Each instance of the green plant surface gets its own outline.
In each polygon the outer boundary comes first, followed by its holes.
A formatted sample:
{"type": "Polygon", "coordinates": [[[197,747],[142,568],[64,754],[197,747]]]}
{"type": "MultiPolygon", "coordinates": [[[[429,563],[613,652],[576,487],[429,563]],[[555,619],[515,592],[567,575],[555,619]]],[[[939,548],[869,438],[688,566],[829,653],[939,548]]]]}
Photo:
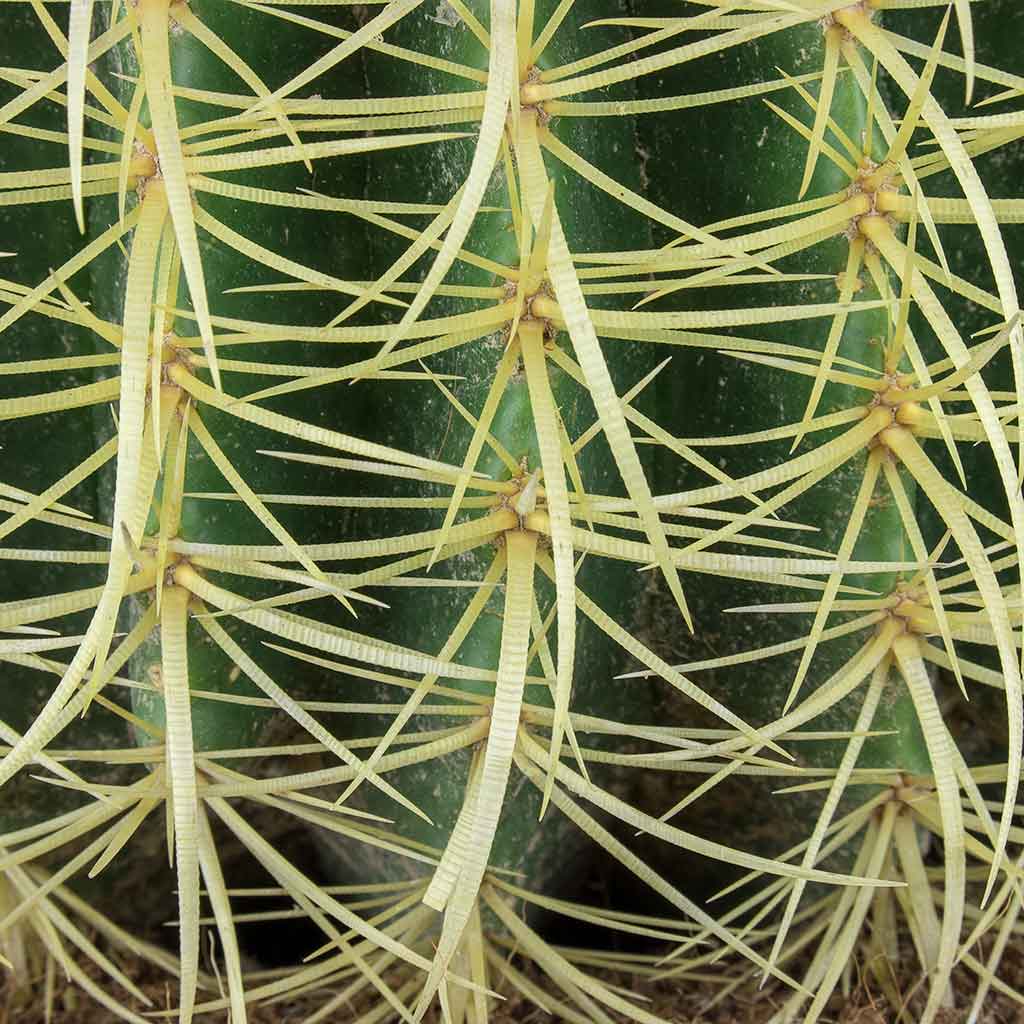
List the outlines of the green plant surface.
{"type": "MultiPolygon", "coordinates": [[[[92,764],[69,763],[58,748],[115,751],[130,745],[131,726],[120,706],[102,694],[85,717],[70,719],[58,745],[37,762],[37,772],[23,772],[6,788],[0,811],[5,840],[0,895],[5,965],[15,977],[15,986],[50,985],[59,971],[98,1005],[117,1013],[123,997],[149,1002],[116,962],[126,951],[167,971],[175,958],[134,931],[141,915],[156,920],[174,910],[167,892],[141,883],[159,872],[122,860],[97,880],[92,877],[115,839],[116,826],[75,842],[70,852],[54,833],[78,820],[88,801],[74,788],[56,788],[50,781],[115,785],[131,780],[131,769],[106,757],[92,764]],[[134,914],[126,912],[126,900],[134,905],[134,914]]],[[[4,559],[0,585],[6,612],[33,604],[37,594],[86,592],[102,581],[102,565],[111,530],[98,520],[102,506],[94,480],[84,480],[46,508],[25,514],[33,495],[45,490],[54,478],[93,454],[92,410],[85,408],[4,422],[3,436],[4,559]],[[61,552],[43,555],[60,535],[61,552]]],[[[48,699],[54,663],[76,647],[90,620],[71,600],[57,616],[42,614],[35,625],[4,623],[0,644],[4,659],[0,720],[7,750],[31,724],[48,699]]],[[[40,318],[24,321],[4,335],[3,399],[17,401],[38,391],[38,372],[10,372],[31,366],[59,372],[66,386],[87,388],[111,361],[74,354],[89,350],[88,332],[78,323],[40,318]]],[[[17,271],[19,283],[40,279],[74,252],[74,215],[70,206],[54,208],[50,218],[40,218],[33,207],[7,204],[0,207],[0,238],[20,241],[17,271]]],[[[20,175],[66,158],[66,146],[8,133],[0,157],[0,172],[20,175]]],[[[7,8],[0,61],[5,67],[21,60],[39,42],[40,20],[29,7],[7,8]]],[[[32,111],[31,125],[41,133],[59,133],[67,122],[59,106],[32,111]]],[[[2,99],[5,103],[20,92],[19,82],[6,79],[2,99]]],[[[152,851],[153,835],[139,836],[140,859],[152,851]]],[[[5,301],[17,301],[18,284],[4,280],[5,301]]],[[[165,869],[164,890],[173,883],[173,875],[165,869]]],[[[37,606],[29,621],[44,609],[37,606]]]]}
{"type": "MultiPolygon", "coordinates": [[[[666,10],[520,2],[373,5],[75,0],[65,9],[7,0],[26,39],[9,58],[0,126],[17,140],[0,175],[12,279],[0,281],[0,333],[12,396],[0,399],[5,449],[15,439],[2,531],[27,537],[6,559],[29,566],[85,562],[94,586],[35,572],[3,592],[0,659],[42,672],[50,687],[0,760],[0,801],[36,775],[83,801],[69,817],[47,799],[39,826],[67,878],[130,856],[161,817],[176,878],[178,1020],[209,1010],[244,1022],[248,1006],[323,991],[319,1021],[374,992],[362,1020],[420,1020],[434,1002],[454,1022],[488,1021],[495,988],[514,989],[568,1021],[659,1020],[598,970],[716,979],[723,997],[763,973],[792,988],[776,1019],[816,1019],[856,952],[901,1013],[890,969],[904,928],[927,981],[920,1019],[937,1020],[958,963],[981,975],[975,1018],[1019,911],[1016,807],[1022,736],[1019,642],[1021,337],[1013,272],[1000,224],[1021,218],[1014,182],[979,177],[982,150],[1012,147],[1019,117],[951,119],[938,62],[978,96],[1003,88],[1012,111],[1023,80],[990,67],[973,4],[706,0],[666,10]],[[931,664],[969,691],[979,683],[1004,690],[1007,752],[1001,765],[969,765],[941,716],[931,664]],[[235,925],[303,917],[317,943],[280,971],[247,970],[235,925]],[[598,853],[661,900],[657,914],[571,902],[598,853]],[[557,946],[539,930],[550,915],[665,946],[668,957],[557,946]],[[755,894],[705,906],[693,859],[740,870],[755,894]],[[315,837],[324,872],[299,868],[273,839],[282,821],[315,837]],[[269,884],[257,890],[233,886],[224,843],[244,847],[269,884]],[[119,737],[72,736],[70,724],[101,707],[132,727],[119,737]],[[58,629],[70,661],[36,657],[40,623],[58,629]],[[750,779],[760,827],[747,828],[729,786],[750,779]],[[978,226],[967,263],[943,232],[964,221],[978,226]],[[883,7],[906,8],[915,39],[892,34],[883,7]],[[48,216],[54,256],[33,249],[29,232],[48,216]],[[75,762],[128,772],[116,778],[66,774],[75,762]],[[40,463],[22,423],[61,452],[40,463]],[[999,922],[995,946],[984,966],[971,950],[999,922]],[[245,912],[251,895],[282,899],[282,911],[245,912]],[[544,988],[518,970],[510,950],[534,962],[544,988]],[[216,938],[212,975],[201,969],[206,929],[216,938]],[[964,657],[966,643],[992,649],[987,666],[964,657]],[[39,362],[57,330],[67,357],[39,362]],[[968,328],[959,323],[965,301],[986,312],[968,328]],[[87,491],[86,518],[62,507],[87,491]]],[[[0,870],[38,870],[33,835],[7,830],[0,870]]],[[[138,1021],[136,1011],[106,994],[112,1013],[138,1021]]]]}
{"type": "MultiPolygon", "coordinates": [[[[514,504],[514,494],[551,455],[533,422],[552,401],[559,445],[582,434],[594,420],[594,409],[579,381],[555,363],[548,364],[549,399],[537,372],[556,341],[551,321],[524,308],[516,336],[500,325],[470,342],[439,352],[429,364],[437,376],[386,391],[376,387],[365,429],[368,437],[455,464],[469,464],[477,447],[475,470],[501,482],[509,496],[480,494],[473,499],[475,514],[514,504]],[[485,438],[479,410],[490,417],[485,438]]],[[[493,672],[499,668],[511,549],[485,543],[443,565],[453,584],[506,578],[505,586],[392,590],[373,630],[384,638],[424,651],[445,640],[445,657],[493,672]]],[[[456,264],[448,276],[448,293],[433,304],[438,314],[455,317],[487,307],[471,290],[493,302],[525,290],[551,303],[551,288],[539,261],[525,286],[518,278],[523,213],[514,218],[505,165],[495,172],[482,201],[493,210],[477,217],[463,245],[492,265],[456,264]]],[[[590,841],[562,814],[549,816],[539,842],[533,841],[542,793],[522,784],[508,795],[490,856],[491,866],[524,871],[535,891],[568,894],[579,872],[572,848],[583,858],[590,841]]],[[[403,815],[395,824],[408,837],[442,848],[463,805],[471,752],[440,762],[428,761],[398,772],[396,785],[432,818],[403,815]]],[[[608,667],[624,663],[619,647],[586,618],[577,627],[572,701],[579,713],[614,721],[643,721],[647,711],[634,688],[607,686],[608,667]]],[[[421,159],[397,165],[386,153],[368,158],[366,196],[404,195],[444,206],[469,173],[474,147],[468,140],[421,159]]],[[[646,227],[641,217],[564,170],[553,196],[573,248],[602,248],[646,227]]],[[[434,10],[421,8],[404,18],[392,35],[392,43],[444,53],[448,59],[485,72],[489,55],[478,37],[438,20],[434,10]]],[[[552,708],[550,681],[555,671],[550,623],[554,591],[536,570],[531,618],[533,662],[523,698],[539,710],[552,708]]],[[[469,90],[473,83],[430,68],[416,69],[386,56],[369,55],[365,75],[374,96],[469,90]]],[[[617,622],[628,622],[638,599],[641,581],[628,567],[612,568],[595,559],[580,566],[575,584],[617,622]]],[[[616,119],[614,130],[589,139],[578,131],[567,140],[589,160],[614,169],[622,182],[638,188],[632,119],[616,119]]],[[[451,518],[445,487],[436,486],[435,508],[377,510],[353,528],[353,536],[439,529],[451,518]]],[[[614,460],[597,437],[574,455],[574,478],[589,488],[607,490],[615,479],[614,460]]],[[[337,853],[338,881],[380,876],[379,852],[346,841],[337,853]]],[[[626,348],[609,353],[608,364],[621,390],[653,368],[643,352],[626,348]]],[[[383,275],[406,248],[406,241],[369,234],[374,275],[383,275]]],[[[556,63],[577,55],[571,41],[586,15],[582,8],[560,29],[544,57],[556,63]]],[[[398,734],[408,713],[353,721],[347,731],[398,734]]],[[[428,700],[435,686],[462,687],[486,697],[488,684],[425,679],[415,701],[428,700]]],[[[364,785],[357,806],[387,816],[389,807],[364,785]]],[[[427,492],[420,481],[402,489],[408,503],[427,492]]],[[[399,859],[392,864],[396,876],[404,879],[415,865],[399,859]]],[[[370,479],[364,489],[383,504],[387,495],[370,479]]],[[[610,45],[627,37],[614,29],[599,41],[610,45]]],[[[376,699],[390,703],[398,694],[386,686],[376,699]]],[[[369,758],[374,764],[388,749],[384,742],[369,758]]],[[[541,7],[536,18],[542,25],[553,11],[541,7]]],[[[432,725],[454,727],[458,718],[432,721],[432,725]]]]}
{"type": "MultiPolygon", "coordinates": [[[[1008,738],[1003,694],[995,686],[975,687],[963,708],[975,728],[982,747],[977,754],[1000,759],[1008,738]]],[[[1012,49],[1020,31],[1020,11],[1000,4],[977,10],[974,17],[979,37],[985,40],[986,62],[1001,67],[1013,67],[1012,49]]],[[[953,269],[991,291],[993,284],[979,236],[972,224],[947,225],[943,230],[947,255],[953,269]]],[[[975,163],[989,193],[998,201],[1013,198],[1013,182],[1019,181],[1024,157],[1020,145],[998,147],[979,155],[975,163]]],[[[972,497],[1007,520],[1007,505],[996,467],[982,447],[974,451],[970,484],[972,497]]],[[[931,90],[945,108],[964,119],[973,113],[964,105],[961,76],[950,70],[939,68],[931,90]]],[[[947,306],[964,335],[984,329],[991,320],[987,309],[963,296],[949,296],[947,306]]],[[[937,11],[908,11],[892,16],[893,28],[905,36],[935,30],[937,11]]],[[[1024,238],[1019,223],[1007,222],[1001,228],[1018,282],[1024,254],[1024,238]]],[[[1011,353],[1003,350],[991,362],[992,383],[1012,381],[1011,353]]],[[[928,190],[945,198],[956,199],[957,187],[948,170],[934,176],[928,190]]],[[[965,647],[967,658],[998,670],[998,662],[985,647],[965,647]]],[[[1005,101],[997,104],[989,102],[975,112],[976,116],[1004,118],[1013,105],[1005,101]]],[[[940,536],[941,528],[928,522],[930,508],[921,510],[922,526],[928,536],[940,536]]],[[[919,331],[920,313],[911,309],[911,324],[919,331]]],[[[997,536],[987,531],[981,533],[986,543],[998,542],[997,536]]],[[[940,462],[945,475],[956,471],[940,462]]]]}
{"type": "MultiPolygon", "coordinates": [[[[719,223],[744,200],[766,210],[747,223],[779,217],[788,197],[804,199],[774,238],[780,268],[818,273],[821,284],[764,287],[748,304],[781,305],[799,287],[811,298],[816,287],[855,305],[821,325],[784,324],[773,334],[733,342],[743,363],[724,363],[701,351],[660,380],[677,393],[714,391],[720,400],[678,420],[677,432],[736,447],[723,467],[746,480],[794,481],[773,496],[798,520],[819,527],[822,541],[842,556],[934,559],[940,566],[971,564],[974,580],[988,579],[982,627],[955,609],[967,598],[933,570],[875,579],[833,575],[823,602],[797,602],[784,593],[750,595],[722,583],[703,592],[705,618],[718,622],[711,644],[731,652],[711,659],[699,633],[683,649],[686,670],[714,671],[713,692],[727,692],[752,722],[783,714],[766,732],[809,720],[794,699],[808,682],[821,688],[807,702],[815,727],[886,731],[887,738],[856,738],[810,752],[810,765],[838,767],[822,806],[820,785],[792,787],[777,813],[763,815],[764,788],[733,784],[705,809],[710,821],[729,815],[734,833],[815,864],[831,831],[848,842],[828,845],[858,865],[906,880],[912,901],[903,908],[922,967],[932,978],[926,1018],[953,999],[947,980],[957,957],[968,879],[987,875],[993,854],[972,836],[965,841],[978,866],[968,874],[964,833],[977,830],[998,850],[1011,825],[1006,803],[999,832],[979,789],[988,773],[969,768],[942,722],[923,659],[970,675],[953,646],[983,635],[992,647],[1003,629],[1001,714],[1012,730],[1019,702],[1009,689],[1016,672],[1009,607],[1000,608],[996,578],[964,509],[986,481],[987,507],[969,507],[971,518],[1012,542],[1016,533],[1007,525],[1019,496],[1011,482],[1011,501],[987,452],[954,447],[981,433],[946,419],[941,402],[990,400],[978,378],[956,372],[933,386],[927,362],[959,366],[971,357],[957,344],[950,312],[962,314],[965,299],[985,304],[983,326],[990,326],[999,301],[962,277],[951,279],[952,300],[939,301],[908,256],[933,219],[940,224],[961,220],[965,203],[929,201],[918,218],[903,204],[902,220],[912,220],[905,248],[877,211],[896,208],[901,150],[911,139],[899,135],[871,78],[901,70],[876,29],[849,10],[804,37],[795,34],[718,66],[723,83],[770,61],[796,76],[810,64],[826,68],[828,110],[806,94],[794,113],[776,105],[738,112],[735,148],[716,151],[701,189],[683,187],[670,172],[654,183],[656,197],[673,196],[694,219],[719,223]],[[943,841],[945,912],[933,912],[920,837],[930,832],[943,841]],[[854,440],[880,402],[907,432],[934,439],[924,450],[885,425],[854,440]],[[880,186],[864,213],[829,225],[830,208],[861,202],[880,186]],[[808,455],[793,456],[815,415],[825,440],[808,455]],[[911,377],[886,394],[899,371],[911,371],[930,387],[903,398],[911,377]],[[869,587],[878,597],[837,599],[839,582],[869,587]],[[793,129],[791,146],[770,142],[773,116],[793,129]],[[884,781],[888,768],[892,795],[880,820],[874,780],[884,781]],[[765,656],[779,659],[768,684],[748,667],[765,656]],[[857,312],[856,303],[899,296],[888,311],[857,312]],[[949,473],[960,471],[962,494],[941,479],[933,458],[949,473]],[[849,828],[868,828],[851,849],[849,828]],[[855,425],[847,433],[834,430],[852,413],[855,425]],[[908,628],[898,621],[921,613],[924,621],[908,628]],[[815,379],[810,398],[800,374],[815,379]]],[[[897,902],[881,891],[812,904],[791,950],[819,944],[803,981],[816,995],[809,1007],[795,994],[779,1018],[817,1020],[859,940],[879,985],[898,1009],[902,1000],[894,984],[897,902]]],[[[786,938],[805,886],[799,881],[789,888],[772,884],[737,908],[762,923],[778,905],[787,908],[773,935],[773,956],[786,957],[786,938]]],[[[655,154],[679,148],[680,139],[708,133],[708,115],[698,110],[689,120],[664,118],[650,130],[655,154]]],[[[669,464],[661,485],[688,500],[706,496],[669,464]]],[[[720,302],[722,294],[689,287],[675,298],[692,303],[720,302]]],[[[904,96],[890,83],[888,101],[926,109],[922,93],[904,96]]],[[[1010,337],[1004,330],[972,366],[983,368],[1010,337]]],[[[1006,361],[990,368],[989,380],[1006,388],[1013,378],[1006,361]]],[[[1012,429],[990,451],[1011,460],[1012,429]]],[[[685,794],[664,817],[691,805],[702,790],[685,794]]],[[[928,22],[940,47],[947,23],[928,22]]],[[[665,84],[685,88],[685,67],[665,84]]],[[[714,783],[737,771],[735,763],[719,773],[714,783]]],[[[974,258],[986,252],[978,238],[974,258]]],[[[741,290],[725,294],[739,304],[741,290]]]]}
{"type": "MultiPolygon", "coordinates": [[[[658,379],[664,395],[660,403],[675,418],[667,425],[678,437],[711,438],[729,472],[739,477],[766,471],[823,439],[842,442],[844,421],[857,428],[866,392],[845,378],[817,377],[809,398],[807,380],[779,358],[812,360],[821,346],[831,350],[838,369],[883,371],[889,318],[864,264],[865,242],[846,239],[847,218],[819,230],[806,229],[777,266],[789,276],[782,284],[769,275],[720,276],[717,288],[679,290],[673,297],[681,308],[707,308],[823,304],[838,298],[845,308],[831,317],[760,327],[756,339],[771,362],[745,358],[743,346],[753,331],[739,332],[734,359],[723,359],[701,347],[680,356],[658,379]],[[793,428],[773,438],[764,427],[774,421],[793,428]],[[742,443],[728,445],[730,435],[747,436],[742,443]],[[864,302],[863,313],[850,304],[864,302]]],[[[723,145],[709,153],[706,172],[684,186],[661,155],[677,150],[683,137],[708,134],[718,113],[713,107],[645,119],[641,128],[652,153],[648,174],[653,194],[706,223],[720,220],[741,204],[768,211],[787,203],[799,188],[808,162],[806,140],[782,121],[778,100],[740,104],[733,114],[734,147],[723,145]],[[773,119],[779,119],[778,139],[772,131],[758,144],[773,119]]],[[[908,561],[915,558],[896,505],[867,492],[858,502],[868,458],[867,445],[823,478],[800,475],[785,505],[787,519],[815,526],[814,544],[864,560],[908,561]],[[847,537],[847,518],[856,522],[847,537]]],[[[804,678],[813,662],[813,687],[843,667],[862,645],[863,633],[851,630],[819,649],[814,642],[790,653],[791,689],[781,693],[741,664],[716,669],[714,690],[730,692],[733,702],[763,721],[788,710],[804,692],[804,678]]],[[[723,617],[724,609],[794,598],[782,588],[772,594],[722,578],[701,588],[700,599],[722,640],[735,631],[751,647],[770,647],[810,632],[816,617],[787,615],[751,612],[723,617]]],[[[779,67],[795,75],[823,64],[827,44],[818,24],[769,37],[755,53],[737,49],[718,62],[712,84],[723,85],[779,67]]],[[[873,134],[880,163],[878,125],[868,123],[867,102],[851,75],[843,74],[835,82],[830,111],[833,124],[852,140],[873,134]]],[[[811,201],[840,195],[852,185],[848,174],[825,156],[818,160],[803,197],[811,201]]],[[[703,478],[663,452],[660,489],[673,492],[700,486],[703,478]]],[[[811,763],[834,765],[845,750],[845,741],[806,750],[811,763]]],[[[891,591],[899,576],[846,578],[846,585],[891,591]]],[[[683,90],[708,72],[682,67],[666,83],[683,90]]],[[[909,696],[884,701],[894,719],[914,719],[909,696]]],[[[837,707],[815,723],[850,727],[849,710],[837,707]]],[[[841,580],[836,577],[818,605],[823,623],[841,580]]],[[[808,122],[814,114],[797,95],[784,105],[808,122]]],[[[923,748],[911,753],[911,770],[929,770],[923,748]]],[[[708,645],[699,632],[684,640],[695,652],[708,645]]],[[[903,474],[903,484],[913,502],[915,484],[903,474]]],[[[737,805],[737,830],[750,814],[737,805]]],[[[832,132],[826,140],[833,152],[841,145],[832,132]]],[[[875,721],[876,730],[890,729],[888,717],[875,721]]],[[[883,477],[877,456],[870,473],[883,477]]],[[[876,756],[899,758],[900,748],[876,756]]],[[[749,800],[765,799],[751,790],[749,800]]]]}

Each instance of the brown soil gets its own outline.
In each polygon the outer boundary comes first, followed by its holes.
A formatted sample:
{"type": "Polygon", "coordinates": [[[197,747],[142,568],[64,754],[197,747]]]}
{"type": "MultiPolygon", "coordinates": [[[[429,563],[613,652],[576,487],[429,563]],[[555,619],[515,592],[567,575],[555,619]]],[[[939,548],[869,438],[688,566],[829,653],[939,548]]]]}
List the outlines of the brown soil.
{"type": "MultiPolygon", "coordinates": [[[[677,1024],[766,1024],[786,994],[778,987],[750,988],[738,991],[728,1001],[707,1010],[716,990],[711,984],[668,982],[653,984],[633,981],[618,973],[607,979],[615,985],[631,988],[649,999],[643,1007],[665,1021],[677,1024]]],[[[16,991],[9,981],[0,991],[0,1024],[113,1024],[114,1016],[59,976],[51,1015],[47,1018],[41,992],[16,991]]],[[[835,994],[820,1021],[824,1024],[895,1024],[901,1018],[865,978],[860,978],[849,994],[835,994]]],[[[130,1006],[140,1013],[171,1008],[175,996],[174,985],[148,965],[131,962],[125,955],[107,950],[116,963],[153,1001],[153,1007],[130,1006]]],[[[249,1024],[298,1024],[322,1005],[328,996],[320,995],[249,1010],[249,1024]]],[[[505,989],[505,1001],[491,1011],[490,1024],[535,1024],[555,1020],[519,995],[505,989]]],[[[992,994],[977,1024],[1024,1024],[1024,1005],[1000,994],[992,994]]],[[[965,971],[956,978],[957,1010],[943,1011],[936,1024],[964,1024],[974,989],[974,977],[965,971]]],[[[1006,950],[1000,974],[1000,980],[1024,993],[1024,938],[1006,950]]],[[[900,977],[900,991],[906,993],[905,1024],[919,1021],[924,999],[917,977],[900,977]]],[[[349,1012],[337,1011],[330,1019],[331,1024],[344,1024],[370,1005],[362,1001],[349,1012]]],[[[196,1015],[195,1024],[227,1024],[227,1014],[223,1013],[196,1015]]],[[[440,1015],[428,1014],[424,1024],[440,1024],[440,1015]]],[[[524,968],[542,986],[545,982],[534,969],[524,968]]],[[[91,976],[97,974],[93,966],[82,963],[91,976]]],[[[611,1013],[613,1020],[625,1020],[611,1013]]]]}

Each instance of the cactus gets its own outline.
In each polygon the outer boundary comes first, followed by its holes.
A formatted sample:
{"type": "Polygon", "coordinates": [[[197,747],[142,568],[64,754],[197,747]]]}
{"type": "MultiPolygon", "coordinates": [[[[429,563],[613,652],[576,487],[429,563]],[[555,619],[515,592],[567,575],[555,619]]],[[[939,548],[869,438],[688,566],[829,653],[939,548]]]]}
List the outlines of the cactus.
{"type": "MultiPolygon", "coordinates": [[[[1019,499],[1011,474],[988,492],[989,509],[968,505],[1000,457],[1011,468],[1013,433],[997,428],[988,449],[961,455],[955,444],[967,434],[941,410],[943,401],[992,401],[979,377],[957,367],[982,368],[1010,337],[1007,328],[969,353],[927,276],[952,289],[954,306],[964,296],[1001,310],[1000,300],[914,255],[917,236],[943,237],[932,225],[963,217],[930,198],[927,164],[912,180],[906,132],[891,123],[881,94],[862,87],[879,79],[870,57],[909,91],[907,120],[930,108],[866,12],[847,8],[823,26],[789,36],[784,66],[795,72],[821,61],[828,107],[806,93],[800,108],[773,107],[779,119],[810,139],[809,147],[719,157],[703,193],[685,198],[670,174],[654,186],[715,222],[735,210],[739,192],[758,209],[782,206],[782,182],[799,180],[804,206],[758,245],[776,244],[780,268],[819,273],[822,282],[746,286],[764,317],[799,294],[805,304],[837,291],[854,312],[835,315],[826,329],[789,324],[773,334],[777,350],[767,357],[741,342],[735,368],[694,360],[662,378],[668,388],[716,389],[719,402],[672,424],[676,433],[707,434],[714,445],[742,443],[722,465],[752,488],[781,485],[761,512],[785,506],[794,519],[820,528],[815,539],[845,558],[909,561],[897,574],[864,577],[833,573],[822,596],[808,603],[781,592],[746,595],[727,584],[702,591],[704,621],[734,607],[715,637],[735,649],[721,658],[695,658],[700,634],[683,651],[692,668],[715,673],[704,685],[756,722],[774,718],[766,733],[807,723],[861,734],[835,744],[808,744],[807,764],[831,770],[832,782],[790,787],[779,808],[774,850],[810,866],[835,833],[847,833],[839,852],[855,858],[855,868],[902,879],[911,893],[905,919],[931,990],[920,1015],[926,1020],[952,1001],[948,978],[960,951],[969,851],[972,881],[990,876],[985,850],[1001,851],[1011,821],[1006,804],[995,822],[978,788],[985,774],[968,766],[943,723],[926,660],[969,678],[954,644],[973,638],[1000,648],[1004,719],[1013,720],[1018,704],[1012,618],[971,518],[1015,544],[1012,515],[1019,499]],[[965,615],[941,570],[965,559],[972,587],[989,588],[982,609],[965,615]],[[943,478],[919,437],[948,441],[950,478],[943,478]],[[772,688],[750,675],[749,665],[760,658],[777,659],[772,688]],[[944,874],[921,858],[941,840],[944,874]],[[840,598],[840,584],[868,586],[867,596],[840,598]],[[945,895],[941,913],[932,908],[931,888],[941,881],[945,895]],[[813,378],[811,394],[788,383],[797,373],[813,378]],[[900,239],[899,220],[911,222],[905,243],[900,239]],[[765,387],[766,364],[774,371],[773,386],[765,387]],[[869,729],[890,734],[864,741],[869,729]]],[[[808,909],[791,949],[819,943],[802,979],[814,1000],[793,994],[778,1019],[816,1021],[857,946],[881,988],[898,1007],[897,902],[886,890],[824,899],[808,909]]],[[[768,885],[732,913],[772,923],[772,960],[787,960],[787,937],[803,902],[804,882],[768,885]]],[[[714,806],[756,843],[762,825],[752,813],[778,779],[721,793],[714,806]]],[[[708,491],[685,481],[671,464],[658,490],[680,492],[677,501],[706,500],[708,491]]],[[[695,131],[694,119],[655,127],[652,144],[667,152],[675,140],[695,131]]],[[[921,80],[930,84],[949,18],[940,27],[921,80]]],[[[725,82],[747,58],[739,54],[719,69],[725,82]]],[[[684,791],[669,814],[688,808],[695,795],[684,791]]],[[[716,783],[742,768],[735,763],[720,770],[716,783]]],[[[722,295],[709,292],[694,300],[704,306],[722,295]]],[[[961,180],[969,189],[973,171],[963,168],[961,180]]],[[[938,134],[942,112],[930,112],[938,134]]]]}
{"type": "Polygon", "coordinates": [[[978,975],[968,1013],[977,1020],[1020,912],[1015,814],[1022,745],[1019,566],[1024,526],[1017,410],[1024,385],[1012,226],[1022,218],[1011,166],[1023,77],[989,64],[1009,3],[800,0],[607,7],[593,2],[282,4],[268,0],[72,0],[66,12],[10,0],[0,125],[15,142],[0,155],[0,208],[11,277],[0,282],[5,470],[0,658],[5,662],[0,873],[28,905],[0,921],[10,961],[64,966],[118,1017],[138,1022],[143,995],[70,924],[69,910],[177,977],[179,1021],[308,994],[320,1021],[364,999],[363,1020],[493,1020],[496,993],[515,991],[568,1021],[663,1020],[601,970],[715,983],[718,1001],[759,976],[773,977],[778,1021],[816,1020],[856,955],[900,1015],[902,978],[922,979],[917,1020],[959,1003],[957,971],[978,975]],[[959,743],[943,716],[942,687],[970,698],[979,685],[1002,691],[1003,751],[959,743]],[[249,970],[238,925],[302,917],[315,937],[280,971],[249,970]],[[151,941],[163,917],[123,911],[142,853],[164,836],[173,871],[149,877],[149,889],[177,905],[174,959],[151,941]],[[610,953],[556,944],[553,918],[659,943],[658,952],[610,953]],[[593,907],[582,889],[588,871],[614,875],[629,901],[593,907]],[[993,100],[1010,113],[960,117],[965,96],[993,100]],[[102,967],[109,987],[74,966],[68,942],[102,967]],[[275,910],[246,912],[254,872],[275,910]],[[215,937],[214,975],[201,968],[205,920],[215,937]],[[909,935],[917,961],[899,963],[900,935],[909,935]],[[732,895],[706,906],[711,884],[732,895]]]}

